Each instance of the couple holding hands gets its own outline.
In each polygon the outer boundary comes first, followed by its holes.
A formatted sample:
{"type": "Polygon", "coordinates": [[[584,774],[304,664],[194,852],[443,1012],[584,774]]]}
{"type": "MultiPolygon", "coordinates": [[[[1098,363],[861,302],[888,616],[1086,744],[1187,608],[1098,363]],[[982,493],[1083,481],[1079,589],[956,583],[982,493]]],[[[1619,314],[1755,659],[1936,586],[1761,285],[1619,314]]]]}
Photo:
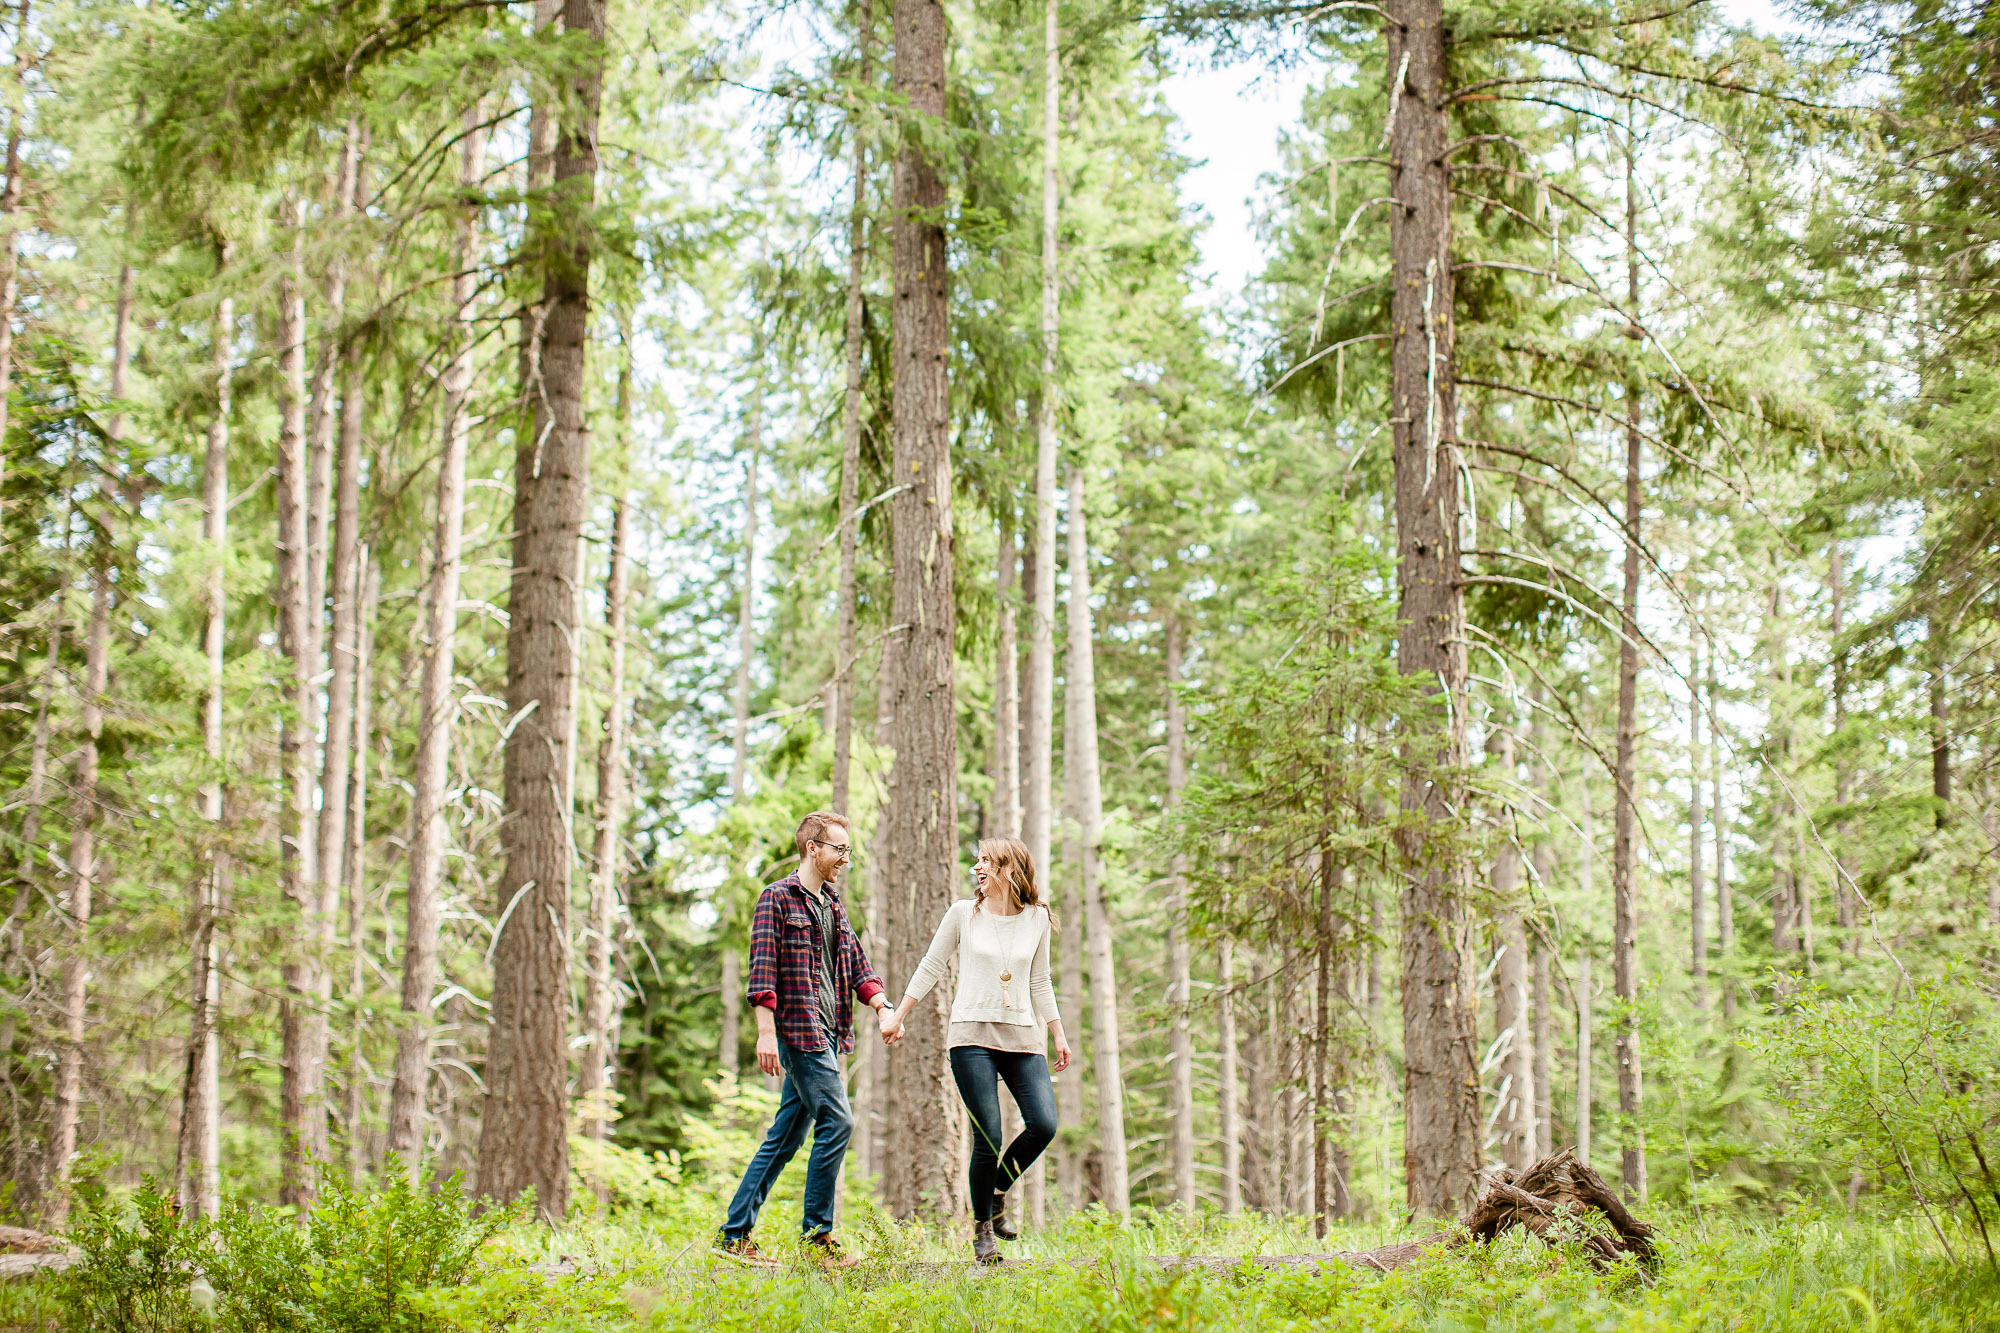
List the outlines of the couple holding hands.
{"type": "Polygon", "coordinates": [[[748,1265],[776,1266],[751,1240],[758,1211],[811,1128],[814,1137],[803,1198],[803,1237],[826,1265],[851,1266],[832,1234],[834,1191],[854,1126],[841,1057],[854,1049],[853,998],[874,1008],[885,1045],[901,1041],[906,1015],[959,962],[948,1039],[951,1072],[975,1128],[968,1179],[974,1225],[973,1254],[983,1264],[1002,1261],[996,1240],[1016,1238],[1003,1217],[1006,1193],[1053,1140],[1058,1119],[1042,1027],[1056,1048],[1054,1071],[1066,1069],[1071,1059],[1050,977],[1050,938],[1059,926],[1043,899],[1029,849],[1011,837],[981,841],[973,870],[978,893],[949,907],[900,1004],[891,1007],[840,902],[839,878],[852,861],[851,833],[843,815],[816,811],[806,816],[794,834],[801,858],[796,872],[762,890],[753,918],[747,989],[757,1027],[757,1065],[766,1075],[784,1075],[779,1107],[765,1138],[747,1168],[714,1244],[719,1255],[748,1265]],[[1020,1108],[1024,1127],[1004,1148],[999,1087],[1003,1080],[1020,1108]]]}

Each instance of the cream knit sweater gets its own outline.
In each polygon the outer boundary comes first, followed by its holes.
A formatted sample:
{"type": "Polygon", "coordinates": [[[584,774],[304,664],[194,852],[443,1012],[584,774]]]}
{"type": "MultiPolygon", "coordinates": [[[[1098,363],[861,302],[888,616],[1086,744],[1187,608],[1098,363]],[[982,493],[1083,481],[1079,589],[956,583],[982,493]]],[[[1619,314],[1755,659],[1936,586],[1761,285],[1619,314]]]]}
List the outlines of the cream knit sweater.
{"type": "Polygon", "coordinates": [[[974,911],[975,901],[967,898],[951,905],[908,985],[906,998],[921,999],[943,979],[955,954],[958,964],[957,988],[950,1015],[951,1023],[996,1023],[1027,1027],[1057,1021],[1059,1014],[1049,966],[1050,917],[1046,907],[1033,907],[1009,917],[986,910],[974,911]]]}

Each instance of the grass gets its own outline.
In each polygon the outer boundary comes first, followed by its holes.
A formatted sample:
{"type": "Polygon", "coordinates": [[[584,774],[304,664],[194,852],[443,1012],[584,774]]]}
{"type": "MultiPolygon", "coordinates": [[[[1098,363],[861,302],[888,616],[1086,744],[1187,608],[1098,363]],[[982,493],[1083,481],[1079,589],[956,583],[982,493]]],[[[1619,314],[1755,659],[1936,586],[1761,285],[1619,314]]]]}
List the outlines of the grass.
{"type": "MultiPolygon", "coordinates": [[[[1560,1330],[1812,1333],[1856,1330],[1937,1333],[2000,1329],[2000,1281],[1986,1264],[1952,1266],[1920,1226],[1794,1207],[1779,1217],[1647,1214],[1663,1232],[1657,1268],[1597,1271],[1574,1249],[1550,1250],[1520,1232],[1388,1275],[1336,1267],[1319,1273],[1163,1268],[1157,1255],[1247,1256],[1365,1248],[1412,1233],[1389,1223],[1343,1227],[1320,1243],[1296,1220],[1138,1212],[1122,1226],[1094,1210],[1005,1247],[1010,1261],[996,1270],[973,1267],[963,1227],[896,1224],[865,1198],[848,1200],[840,1231],[863,1265],[830,1279],[786,1238],[798,1221],[795,1181],[768,1206],[759,1240],[784,1261],[779,1271],[748,1270],[710,1257],[708,1246],[727,1186],[699,1177],[648,1190],[647,1206],[578,1221],[557,1231],[515,1225],[485,1243],[464,1281],[399,1293],[396,1328],[421,1333],[845,1333],[1123,1333],[1130,1331],[1422,1330],[1440,1332],[1560,1330]]],[[[265,1233],[239,1226],[238,1252],[212,1267],[224,1296],[211,1315],[186,1313],[136,1333],[374,1333],[384,1326],[356,1315],[352,1266],[257,1277],[248,1239],[265,1233]],[[290,1284],[288,1301],[234,1301],[231,1286],[290,1284]]],[[[0,1330],[106,1330],[63,1302],[63,1278],[0,1284],[0,1330]]],[[[437,1203],[375,1201],[348,1224],[397,1236],[422,1209],[449,1240],[437,1203]]],[[[358,1232],[342,1252],[373,1243],[358,1232]]],[[[479,1224],[465,1216],[462,1234],[476,1236],[479,1224]]]]}

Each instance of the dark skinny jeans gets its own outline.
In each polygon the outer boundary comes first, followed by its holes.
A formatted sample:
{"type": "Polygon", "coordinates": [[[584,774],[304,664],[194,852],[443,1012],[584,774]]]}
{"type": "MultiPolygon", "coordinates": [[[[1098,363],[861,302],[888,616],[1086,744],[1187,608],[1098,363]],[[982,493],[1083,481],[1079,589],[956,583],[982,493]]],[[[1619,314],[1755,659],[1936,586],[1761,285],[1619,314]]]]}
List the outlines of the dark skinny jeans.
{"type": "Polygon", "coordinates": [[[953,1078],[972,1119],[974,1129],[968,1181],[974,1220],[984,1222],[994,1217],[996,1194],[1005,1194],[1041,1155],[1054,1138],[1058,1124],[1055,1097],[1045,1057],[1041,1053],[1008,1052],[975,1046],[960,1046],[949,1049],[953,1078]],[[1001,1152],[1003,1129],[999,1084],[1003,1079],[1022,1113],[1023,1129],[1001,1152]]]}

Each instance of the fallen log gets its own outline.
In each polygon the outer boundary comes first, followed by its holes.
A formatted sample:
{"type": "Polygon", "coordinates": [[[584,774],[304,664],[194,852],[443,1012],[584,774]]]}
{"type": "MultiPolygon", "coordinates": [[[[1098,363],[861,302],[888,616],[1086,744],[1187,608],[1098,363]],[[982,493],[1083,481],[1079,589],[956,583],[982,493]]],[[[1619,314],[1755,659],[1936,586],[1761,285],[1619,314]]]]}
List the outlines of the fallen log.
{"type": "Polygon", "coordinates": [[[1655,1257],[1654,1228],[1633,1217],[1600,1176],[1570,1148],[1538,1162],[1518,1174],[1505,1167],[1489,1179],[1482,1194],[1455,1226],[1415,1239],[1366,1250],[1279,1256],[1160,1258],[1162,1266],[1232,1271],[1248,1266],[1268,1270],[1311,1270],[1340,1264],[1384,1273],[1402,1268],[1437,1250],[1456,1250],[1476,1241],[1483,1244],[1519,1225],[1552,1246],[1567,1240],[1581,1244],[1595,1265],[1605,1269],[1629,1257],[1648,1264],[1655,1257]],[[1592,1218],[1601,1220],[1609,1231],[1590,1226],[1592,1218]]]}
{"type": "Polygon", "coordinates": [[[28,1228],[0,1225],[0,1280],[31,1276],[44,1271],[60,1271],[70,1266],[74,1259],[67,1239],[28,1228]]]}

